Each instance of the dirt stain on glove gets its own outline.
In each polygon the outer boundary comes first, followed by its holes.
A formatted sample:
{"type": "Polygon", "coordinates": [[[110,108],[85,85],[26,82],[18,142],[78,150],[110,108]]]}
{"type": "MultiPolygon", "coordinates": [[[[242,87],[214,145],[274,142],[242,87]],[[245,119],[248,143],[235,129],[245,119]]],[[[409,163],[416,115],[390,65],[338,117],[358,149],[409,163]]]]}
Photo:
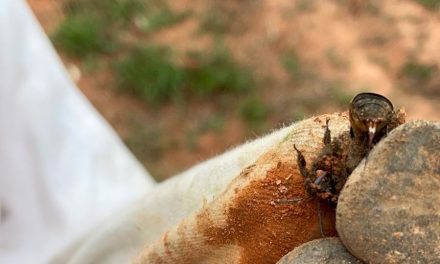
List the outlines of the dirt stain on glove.
{"type": "MultiPolygon", "coordinates": [[[[323,147],[322,138],[325,132],[323,125],[327,119],[331,120],[330,127],[334,136],[349,134],[349,123],[347,114],[332,114],[309,119],[295,125],[287,138],[260,157],[253,165],[246,168],[211,202],[207,204],[197,213],[187,218],[164,235],[162,239],[146,247],[135,259],[135,263],[237,263],[242,264],[275,263],[284,255],[305,242],[321,237],[317,198],[306,191],[304,178],[299,169],[294,144],[301,148],[306,159],[312,161],[317,158],[323,147]]],[[[334,207],[327,206],[325,202],[321,202],[322,227],[326,236],[336,236],[334,207]]]]}
{"type": "MultiPolygon", "coordinates": [[[[303,177],[299,174],[295,164],[278,162],[273,168],[267,171],[266,177],[262,180],[255,180],[242,190],[238,191],[236,196],[226,210],[226,224],[223,228],[214,225],[208,214],[200,214],[198,218],[198,224],[201,232],[207,237],[210,244],[220,246],[227,244],[237,244],[241,249],[239,263],[274,263],[291,250],[305,242],[321,237],[320,233],[316,200],[309,198],[305,190],[303,177]],[[297,201],[296,203],[286,204],[277,202],[282,200],[297,201]]],[[[334,227],[334,209],[328,206],[322,206],[322,212],[326,236],[332,236],[336,235],[334,227]]],[[[247,177],[246,172],[238,177],[247,177]]]]}

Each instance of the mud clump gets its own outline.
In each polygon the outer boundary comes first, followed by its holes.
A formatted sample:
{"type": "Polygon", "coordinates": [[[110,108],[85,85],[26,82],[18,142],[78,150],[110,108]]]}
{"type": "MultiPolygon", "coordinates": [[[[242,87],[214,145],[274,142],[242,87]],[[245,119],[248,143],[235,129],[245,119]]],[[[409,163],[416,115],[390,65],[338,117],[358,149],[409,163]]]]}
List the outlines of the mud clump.
{"type": "Polygon", "coordinates": [[[367,162],[363,161],[350,176],[341,193],[337,208],[337,229],[342,241],[349,251],[358,258],[368,263],[437,263],[440,259],[440,184],[440,123],[417,121],[400,126],[393,131],[373,149],[369,155],[367,162]]]}
{"type": "Polygon", "coordinates": [[[283,257],[277,264],[342,264],[361,264],[362,262],[358,260],[348,252],[344,246],[338,238],[322,238],[324,239],[319,239],[308,242],[296,248],[292,251],[283,257]]]}

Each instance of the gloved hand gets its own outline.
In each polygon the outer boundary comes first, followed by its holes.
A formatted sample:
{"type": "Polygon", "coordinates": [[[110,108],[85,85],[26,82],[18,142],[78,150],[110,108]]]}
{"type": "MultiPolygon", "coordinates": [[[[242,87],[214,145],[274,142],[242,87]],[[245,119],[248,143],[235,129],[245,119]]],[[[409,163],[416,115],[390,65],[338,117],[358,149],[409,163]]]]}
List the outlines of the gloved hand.
{"type": "MultiPolygon", "coordinates": [[[[161,184],[131,208],[103,225],[103,229],[97,232],[74,256],[71,263],[124,263],[134,259],[136,263],[274,263],[295,247],[310,240],[321,237],[316,200],[310,199],[304,188],[304,180],[298,169],[297,155],[292,145],[300,149],[308,161],[319,155],[318,150],[322,148],[326,120],[329,119],[329,127],[333,138],[349,131],[347,114],[335,114],[315,117],[296,123],[199,165],[161,184]]],[[[334,209],[323,206],[321,210],[324,233],[328,236],[335,235],[334,224],[334,209]]]]}

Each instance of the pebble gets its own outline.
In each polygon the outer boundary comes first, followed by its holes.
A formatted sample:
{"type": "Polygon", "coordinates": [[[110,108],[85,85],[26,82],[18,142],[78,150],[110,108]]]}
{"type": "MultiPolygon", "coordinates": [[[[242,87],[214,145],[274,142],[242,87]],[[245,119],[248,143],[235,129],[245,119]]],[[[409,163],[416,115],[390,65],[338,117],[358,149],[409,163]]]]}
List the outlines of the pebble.
{"type": "Polygon", "coordinates": [[[370,152],[366,165],[363,160],[349,178],[340,195],[337,207],[336,226],[342,242],[351,253],[362,261],[369,263],[440,263],[440,123],[424,121],[415,121],[403,125],[395,129],[370,152]]]}
{"type": "Polygon", "coordinates": [[[292,251],[279,260],[276,264],[358,264],[362,263],[351,255],[345,248],[338,238],[324,238],[322,239],[317,239],[303,244],[292,251]]]}

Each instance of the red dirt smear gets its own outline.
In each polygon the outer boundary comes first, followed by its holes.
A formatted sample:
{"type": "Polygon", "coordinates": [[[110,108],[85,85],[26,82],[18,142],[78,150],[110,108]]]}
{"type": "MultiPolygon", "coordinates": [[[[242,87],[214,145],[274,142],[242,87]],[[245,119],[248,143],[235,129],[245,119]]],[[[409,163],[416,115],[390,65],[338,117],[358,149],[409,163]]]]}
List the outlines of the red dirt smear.
{"type": "Polygon", "coordinates": [[[168,240],[168,232],[166,232],[163,237],[162,240],[163,238],[164,249],[165,247],[165,252],[167,256],[171,256],[172,254],[169,248],[170,244],[170,242],[168,240]]]}
{"type": "Polygon", "coordinates": [[[163,236],[161,240],[163,245],[163,252],[149,251],[147,255],[139,257],[134,263],[146,263],[147,260],[149,264],[150,263],[160,264],[163,263],[193,263],[198,253],[191,242],[187,238],[185,231],[186,224],[182,222],[182,224],[178,226],[177,233],[179,238],[174,240],[169,238],[169,232],[166,232],[163,236]],[[182,249],[177,251],[181,252],[181,250],[185,250],[185,254],[179,254],[180,255],[176,256],[176,249],[182,249]]]}
{"type": "MultiPolygon", "coordinates": [[[[231,204],[226,210],[227,222],[225,227],[216,227],[207,213],[199,215],[198,223],[201,231],[208,239],[208,243],[219,246],[233,244],[240,246],[242,250],[239,263],[243,264],[270,263],[275,263],[283,256],[294,248],[306,242],[320,237],[318,221],[317,202],[313,199],[309,199],[304,188],[304,182],[296,167],[291,164],[278,162],[277,166],[268,171],[266,177],[262,180],[256,180],[252,182],[239,192],[231,204]],[[300,198],[304,199],[296,204],[281,204],[276,202],[277,200],[290,199],[300,198]]],[[[323,219],[324,231],[327,236],[337,235],[334,226],[335,217],[334,210],[322,204],[321,208],[323,219]]],[[[248,172],[244,172],[240,177],[245,177],[248,172]]]]}

